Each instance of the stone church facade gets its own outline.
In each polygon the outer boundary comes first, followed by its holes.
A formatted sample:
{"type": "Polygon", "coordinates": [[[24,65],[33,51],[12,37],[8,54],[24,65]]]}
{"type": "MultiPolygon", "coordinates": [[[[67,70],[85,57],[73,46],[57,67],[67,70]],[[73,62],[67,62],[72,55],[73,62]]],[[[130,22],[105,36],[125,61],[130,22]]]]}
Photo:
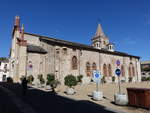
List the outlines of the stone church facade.
{"type": "Polygon", "coordinates": [[[26,76],[33,75],[35,79],[34,82],[35,83],[38,81],[37,76],[38,74],[42,74],[46,80],[47,73],[51,73],[55,74],[56,78],[63,84],[65,76],[69,74],[78,75],[84,75],[84,81],[91,79],[93,70],[100,70],[101,74],[106,77],[105,78],[107,82],[112,82],[112,77],[115,76],[116,62],[118,60],[121,62],[119,67],[122,71],[121,75],[121,79],[128,83],[129,77],[133,77],[132,81],[141,81],[140,60],[139,62],[140,57],[121,52],[115,51],[114,48],[114,44],[109,42],[108,37],[104,33],[100,24],[99,24],[95,35],[92,39],[92,45],[86,45],[67,41],[48,37],[35,34],[29,33],[24,32],[24,28],[23,25],[20,29],[20,18],[16,15],[12,36],[12,46],[10,52],[10,74],[13,78],[15,82],[19,82],[21,76],[26,76]]]}

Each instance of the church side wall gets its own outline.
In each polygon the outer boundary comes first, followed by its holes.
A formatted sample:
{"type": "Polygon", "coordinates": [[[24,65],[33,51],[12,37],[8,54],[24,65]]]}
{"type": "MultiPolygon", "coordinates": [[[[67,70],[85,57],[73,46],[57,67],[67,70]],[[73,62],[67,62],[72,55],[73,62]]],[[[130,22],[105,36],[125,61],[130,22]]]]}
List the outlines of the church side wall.
{"type": "MultiPolygon", "coordinates": [[[[83,76],[87,76],[87,72],[86,67],[87,62],[91,63],[90,64],[91,71],[92,71],[92,67],[93,63],[95,63],[98,70],[100,69],[100,57],[98,52],[84,50],[80,51],[82,52],[82,55],[80,57],[80,66],[81,64],[80,68],[80,72],[83,76]]],[[[91,72],[91,76],[92,78],[92,74],[91,72]]]]}
{"type": "Polygon", "coordinates": [[[32,45],[36,45],[39,46],[40,44],[40,42],[39,37],[31,35],[25,34],[24,35],[24,39],[27,40],[27,43],[32,45]]]}

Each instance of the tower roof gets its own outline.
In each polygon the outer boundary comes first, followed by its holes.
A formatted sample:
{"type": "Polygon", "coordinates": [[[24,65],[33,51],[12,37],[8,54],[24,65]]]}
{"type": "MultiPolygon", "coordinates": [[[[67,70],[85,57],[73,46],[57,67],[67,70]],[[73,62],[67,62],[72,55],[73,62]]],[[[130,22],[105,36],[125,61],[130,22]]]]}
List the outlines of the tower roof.
{"type": "Polygon", "coordinates": [[[101,24],[98,24],[97,30],[95,34],[95,37],[100,36],[104,36],[105,38],[105,35],[102,29],[101,24]]]}

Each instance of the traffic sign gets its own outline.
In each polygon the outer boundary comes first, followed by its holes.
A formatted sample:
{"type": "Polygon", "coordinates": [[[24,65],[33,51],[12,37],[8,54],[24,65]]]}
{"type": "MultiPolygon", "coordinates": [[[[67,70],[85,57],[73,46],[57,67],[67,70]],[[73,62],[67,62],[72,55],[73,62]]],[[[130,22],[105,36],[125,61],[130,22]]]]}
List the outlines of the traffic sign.
{"type": "Polygon", "coordinates": [[[93,81],[97,83],[99,83],[102,77],[102,74],[101,76],[100,71],[96,70],[94,70],[93,73],[93,81]]]}
{"type": "Polygon", "coordinates": [[[115,72],[117,76],[120,76],[121,72],[121,70],[120,69],[116,69],[115,72]]]}
{"type": "Polygon", "coordinates": [[[120,61],[118,59],[116,62],[117,67],[118,66],[120,65],[120,61]]]}

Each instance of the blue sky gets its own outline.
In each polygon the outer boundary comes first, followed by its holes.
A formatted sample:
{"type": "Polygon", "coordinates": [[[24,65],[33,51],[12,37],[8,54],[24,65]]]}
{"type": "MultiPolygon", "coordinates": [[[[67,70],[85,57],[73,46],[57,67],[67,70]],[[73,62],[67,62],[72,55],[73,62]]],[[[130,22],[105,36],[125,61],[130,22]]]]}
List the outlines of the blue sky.
{"type": "Polygon", "coordinates": [[[150,55],[148,51],[150,50],[150,44],[149,46],[150,38],[150,0],[0,0],[0,57],[4,56],[8,57],[9,53],[9,50],[11,46],[11,34],[15,16],[18,15],[21,17],[21,22],[25,27],[25,32],[34,33],[57,38],[85,44],[91,44],[91,38],[94,36],[97,26],[98,21],[102,24],[103,30],[108,37],[109,37],[110,41],[115,43],[117,51],[127,52],[127,53],[138,56],[141,56],[141,60],[150,60],[150,55]]]}

